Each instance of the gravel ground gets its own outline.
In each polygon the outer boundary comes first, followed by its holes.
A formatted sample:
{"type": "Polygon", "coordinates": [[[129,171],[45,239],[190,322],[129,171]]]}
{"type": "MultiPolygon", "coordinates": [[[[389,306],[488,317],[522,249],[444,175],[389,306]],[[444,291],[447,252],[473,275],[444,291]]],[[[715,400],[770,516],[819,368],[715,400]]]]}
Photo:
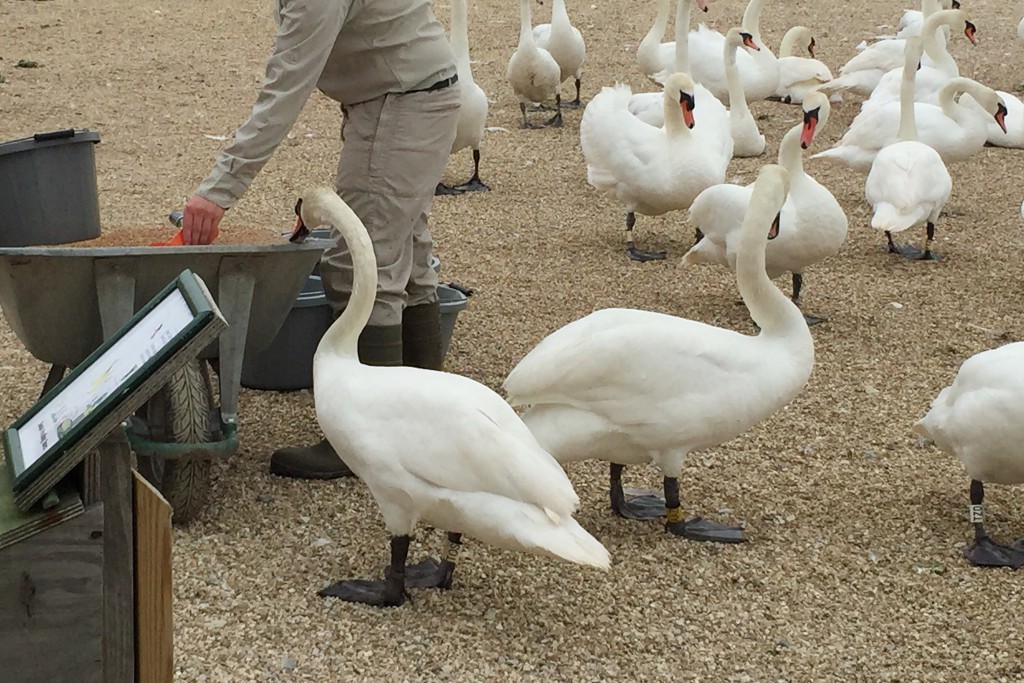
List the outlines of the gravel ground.
{"type": "MultiPolygon", "coordinates": [[[[938,227],[939,263],[909,263],[883,253],[863,198],[864,176],[815,160],[806,167],[833,191],[848,212],[851,231],[842,252],[806,275],[805,306],[831,320],[813,329],[818,361],[807,389],[788,407],[742,437],[689,459],[682,478],[684,505],[698,512],[745,523],[751,542],[730,548],[689,542],[663,533],[660,524],[619,521],[606,509],[606,465],[590,461],[569,468],[584,505],[577,518],[613,552],[613,571],[603,573],[469,543],[451,593],[419,592],[403,609],[379,610],[322,600],[314,591],[337,578],[377,575],[386,559],[386,537],[375,504],[359,481],[293,482],[266,474],[272,448],[316,437],[311,395],[241,392],[242,450],[215,469],[211,504],[199,520],[175,533],[176,668],[179,681],[311,680],[568,680],[849,681],[1024,680],[1020,574],[971,568],[959,554],[971,532],[965,516],[968,480],[959,464],[916,439],[910,428],[968,355],[1024,337],[1021,309],[1021,155],[1015,150],[984,148],[974,159],[953,166],[954,194],[938,227]]],[[[518,36],[518,11],[512,0],[474,0],[469,14],[474,73],[492,101],[481,171],[492,193],[438,199],[432,219],[443,275],[476,291],[457,324],[447,368],[496,387],[517,360],[548,332],[601,306],[632,306],[752,331],[730,272],[712,266],[683,270],[678,261],[694,234],[682,214],[638,219],[638,245],[671,252],[667,261],[639,265],[625,259],[621,207],[588,186],[578,140],[579,112],[569,112],[561,130],[520,131],[518,106],[503,73],[518,36]]],[[[273,38],[270,1],[6,1],[0,13],[0,140],[73,125],[101,131],[97,155],[104,230],[158,224],[190,194],[251,106],[273,38]],[[16,68],[20,59],[36,60],[40,68],[16,68]]],[[[338,145],[336,106],[319,94],[308,104],[289,139],[223,224],[288,230],[297,192],[332,178],[338,145]]],[[[653,2],[571,2],[569,12],[589,42],[584,98],[619,80],[646,91],[632,51],[654,18],[653,2]]],[[[859,41],[898,19],[904,3],[875,1],[826,3],[769,1],[762,32],[774,49],[791,24],[813,27],[820,57],[837,70],[859,41]]],[[[951,47],[963,73],[1013,93],[1022,79],[1016,3],[966,1],[982,45],[956,38],[951,47]]],[[[31,404],[46,371],[2,325],[0,415],[10,422],[31,404]]],[[[991,530],[1006,539],[1024,531],[1021,491],[992,485],[987,502],[991,530]]],[[[755,104],[774,156],[782,132],[798,120],[798,109],[768,102],[755,104]]],[[[837,106],[817,148],[833,143],[857,111],[857,97],[837,106]]],[[[742,0],[714,0],[705,20],[720,30],[740,20],[742,0]]],[[[766,158],[733,161],[729,180],[749,182],[766,158]]],[[[630,468],[630,485],[659,486],[654,469],[630,468]]],[[[465,151],[449,162],[448,181],[470,175],[465,151]]],[[[440,534],[423,531],[413,553],[440,548],[440,534]]],[[[549,7],[534,5],[535,22],[547,21],[549,7]]],[[[446,1],[436,11],[448,22],[446,1]]]]}

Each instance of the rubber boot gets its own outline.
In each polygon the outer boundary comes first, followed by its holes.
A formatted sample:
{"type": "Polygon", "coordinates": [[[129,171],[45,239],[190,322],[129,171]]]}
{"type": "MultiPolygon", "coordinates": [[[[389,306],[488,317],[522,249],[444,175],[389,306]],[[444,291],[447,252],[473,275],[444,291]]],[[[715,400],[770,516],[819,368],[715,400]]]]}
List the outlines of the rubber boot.
{"type": "Polygon", "coordinates": [[[440,302],[435,302],[406,308],[403,313],[402,330],[403,365],[441,371],[444,359],[442,355],[440,321],[440,302]]]}
{"type": "MultiPolygon", "coordinates": [[[[309,446],[290,446],[276,450],[272,455],[269,469],[271,474],[289,478],[326,480],[354,476],[352,472],[325,438],[319,442],[309,446]]],[[[358,353],[361,362],[367,365],[378,366],[401,366],[403,357],[403,331],[400,325],[392,326],[369,326],[363,329],[358,341],[358,353]]]]}

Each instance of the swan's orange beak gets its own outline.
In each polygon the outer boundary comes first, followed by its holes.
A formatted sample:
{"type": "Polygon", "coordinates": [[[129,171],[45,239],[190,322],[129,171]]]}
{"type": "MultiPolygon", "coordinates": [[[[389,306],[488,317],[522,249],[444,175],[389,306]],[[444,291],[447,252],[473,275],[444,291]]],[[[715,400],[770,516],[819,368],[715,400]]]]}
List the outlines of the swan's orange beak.
{"type": "Polygon", "coordinates": [[[742,38],[742,42],[744,46],[752,50],[756,51],[760,51],[759,47],[751,34],[744,32],[740,34],[742,38]]]}
{"type": "Polygon", "coordinates": [[[699,9],[704,12],[708,12],[708,7],[707,0],[696,0],[696,3],[699,9]]]}
{"type": "Polygon", "coordinates": [[[997,108],[997,111],[994,117],[997,123],[1005,134],[1007,130],[1005,123],[1005,116],[1007,115],[1008,111],[1004,104],[1000,102],[997,108]]]}
{"type": "Polygon", "coordinates": [[[819,115],[820,108],[815,108],[814,110],[804,113],[804,117],[803,128],[800,137],[800,144],[802,149],[807,149],[813,142],[819,115]]]}
{"type": "Polygon", "coordinates": [[[978,43],[976,36],[976,32],[977,30],[975,25],[969,21],[965,21],[965,27],[964,34],[972,44],[976,46],[978,43]]]}
{"type": "Polygon", "coordinates": [[[693,109],[695,108],[695,104],[693,95],[686,93],[680,93],[680,105],[682,110],[684,122],[688,128],[692,129],[695,125],[695,120],[693,114],[693,109]]]}
{"type": "Polygon", "coordinates": [[[808,45],[807,50],[811,58],[815,58],[815,54],[814,52],[816,45],[815,39],[812,37],[808,45]]]}
{"type": "Polygon", "coordinates": [[[778,236],[781,217],[781,212],[774,218],[768,233],[768,239],[771,240],[775,239],[778,236]]]}
{"type": "Polygon", "coordinates": [[[303,220],[301,214],[302,199],[300,197],[295,206],[295,212],[297,216],[297,220],[296,225],[289,239],[290,243],[303,243],[310,233],[303,220]]]}

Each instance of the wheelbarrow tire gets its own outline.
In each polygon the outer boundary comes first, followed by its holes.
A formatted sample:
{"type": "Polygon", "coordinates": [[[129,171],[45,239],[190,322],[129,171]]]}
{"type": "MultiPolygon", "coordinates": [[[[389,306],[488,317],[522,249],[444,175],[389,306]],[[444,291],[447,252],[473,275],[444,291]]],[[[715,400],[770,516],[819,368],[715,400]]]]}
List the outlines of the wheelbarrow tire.
{"type": "MultiPolygon", "coordinates": [[[[166,386],[147,404],[149,424],[164,433],[154,435],[160,440],[176,443],[207,443],[212,439],[209,418],[212,399],[211,385],[203,360],[189,363],[172,375],[166,386]]],[[[210,482],[212,460],[206,457],[193,457],[178,459],[167,459],[155,457],[139,457],[139,472],[156,487],[173,508],[173,521],[180,524],[189,522],[196,517],[206,503],[210,482]]]]}

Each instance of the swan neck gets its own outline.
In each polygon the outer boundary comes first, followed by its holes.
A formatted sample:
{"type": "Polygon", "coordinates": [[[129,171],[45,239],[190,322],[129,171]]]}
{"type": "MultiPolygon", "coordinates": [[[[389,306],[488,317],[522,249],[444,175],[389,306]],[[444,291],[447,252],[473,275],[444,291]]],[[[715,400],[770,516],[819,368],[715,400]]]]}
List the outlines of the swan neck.
{"type": "Polygon", "coordinates": [[[789,171],[791,178],[804,173],[802,151],[800,144],[800,138],[803,128],[803,123],[794,126],[784,136],[780,144],[777,160],[779,164],[789,171]]]}
{"type": "Polygon", "coordinates": [[[335,195],[316,198],[322,204],[310,208],[322,215],[327,216],[329,222],[341,235],[349,249],[352,260],[354,277],[350,299],[345,309],[323,336],[317,347],[316,357],[328,354],[358,360],[358,338],[370,318],[375,299],[378,279],[375,253],[368,233],[360,220],[348,205],[335,195]]]}
{"type": "Polygon", "coordinates": [[[917,140],[917,134],[915,116],[915,85],[916,69],[909,64],[904,66],[900,91],[900,116],[897,136],[899,140],[904,141],[917,140]]]}
{"type": "Polygon", "coordinates": [[[739,46],[734,42],[726,40],[723,56],[725,73],[729,98],[729,106],[730,114],[733,118],[740,117],[750,112],[746,101],[743,85],[736,63],[736,56],[739,46]]]}
{"type": "MultiPolygon", "coordinates": [[[[738,288],[752,318],[761,330],[762,335],[781,336],[802,328],[805,335],[809,335],[806,324],[800,311],[770,280],[765,269],[767,232],[764,220],[746,221],[741,232],[736,265],[736,273],[738,288]]],[[[758,215],[763,216],[768,211],[760,211],[758,215]]]]}
{"type": "Polygon", "coordinates": [[[760,30],[760,18],[765,0],[749,0],[744,12],[741,23],[742,28],[751,34],[759,45],[762,44],[760,30]]]}
{"type": "Polygon", "coordinates": [[[956,12],[943,10],[932,13],[925,21],[922,27],[922,37],[924,52],[932,61],[935,67],[946,73],[958,73],[958,67],[955,61],[947,49],[945,35],[942,30],[944,26],[954,27],[960,14],[956,12]]]}
{"type": "Polygon", "coordinates": [[[532,31],[532,18],[530,6],[530,0],[520,0],[520,16],[521,26],[519,43],[521,47],[526,46],[532,46],[534,43],[532,31]]]}
{"type": "Polygon", "coordinates": [[[668,92],[664,92],[663,105],[664,127],[667,137],[670,139],[678,137],[689,137],[691,131],[687,126],[684,119],[680,103],[668,92]]]}
{"type": "Polygon", "coordinates": [[[962,77],[956,77],[951,79],[940,88],[938,95],[939,106],[946,115],[957,120],[962,107],[955,99],[957,93],[968,93],[979,103],[983,101],[986,93],[984,86],[970,79],[962,77]]]}
{"type": "Polygon", "coordinates": [[[468,33],[468,19],[467,0],[453,0],[451,26],[451,46],[455,55],[460,77],[465,73],[469,74],[470,68],[468,33]]]}
{"type": "Polygon", "coordinates": [[[678,0],[676,14],[674,31],[675,39],[674,67],[676,72],[689,73],[688,39],[692,0],[678,0]]]}
{"type": "Polygon", "coordinates": [[[670,0],[658,0],[658,10],[656,18],[651,28],[642,40],[638,48],[638,54],[647,50],[653,49],[660,43],[668,24],[670,8],[670,0]]]}
{"type": "Polygon", "coordinates": [[[565,5],[564,0],[554,0],[552,7],[552,26],[556,25],[565,26],[571,26],[565,5]]]}
{"type": "Polygon", "coordinates": [[[779,49],[778,55],[780,58],[792,56],[795,48],[797,39],[804,33],[800,27],[792,27],[787,31],[782,40],[779,49]]]}

